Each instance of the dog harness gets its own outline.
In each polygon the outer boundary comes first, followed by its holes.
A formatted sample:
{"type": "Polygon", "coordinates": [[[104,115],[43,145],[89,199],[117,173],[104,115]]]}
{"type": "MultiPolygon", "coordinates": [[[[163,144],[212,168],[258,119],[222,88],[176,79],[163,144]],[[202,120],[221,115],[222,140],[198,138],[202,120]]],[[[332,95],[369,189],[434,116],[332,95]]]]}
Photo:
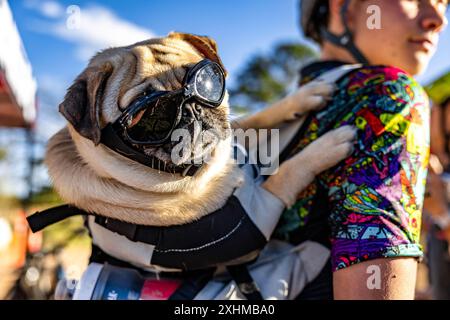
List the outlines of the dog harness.
{"type": "MultiPolygon", "coordinates": [[[[184,272],[189,274],[195,271],[196,280],[199,270],[207,271],[211,276],[218,265],[224,265],[235,259],[245,257],[245,263],[240,259],[235,266],[228,266],[227,270],[240,287],[242,293],[249,299],[255,299],[260,297],[250,276],[246,269],[245,264],[257,257],[257,253],[266,245],[284,208],[282,201],[259,185],[265,180],[259,173],[258,166],[247,163],[239,166],[246,176],[243,186],[236,189],[223,207],[189,224],[161,227],[138,225],[106,217],[69,205],[63,205],[35,213],[27,218],[32,231],[37,232],[52,224],[76,215],[83,215],[92,238],[93,248],[90,262],[107,263],[120,266],[131,266],[148,271],[177,273],[184,272]]],[[[244,150],[238,147],[234,147],[235,158],[244,150]]],[[[206,279],[201,272],[201,278],[206,279]]],[[[198,283],[199,279],[192,282],[198,283]]]]}

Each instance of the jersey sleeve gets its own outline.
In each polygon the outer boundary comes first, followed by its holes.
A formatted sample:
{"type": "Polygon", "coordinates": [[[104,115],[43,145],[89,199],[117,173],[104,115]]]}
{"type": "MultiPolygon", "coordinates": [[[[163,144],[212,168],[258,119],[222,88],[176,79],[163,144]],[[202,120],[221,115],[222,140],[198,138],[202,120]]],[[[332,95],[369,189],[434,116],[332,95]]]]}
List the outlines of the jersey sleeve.
{"type": "Polygon", "coordinates": [[[338,85],[342,97],[346,96],[345,107],[340,100],[330,107],[348,108],[346,114],[337,122],[336,127],[349,124],[358,127],[358,137],[353,154],[336,168],[322,176],[321,182],[327,186],[330,208],[329,222],[331,226],[332,264],[335,271],[363,261],[380,258],[405,257],[422,257],[422,251],[419,241],[420,228],[429,153],[429,105],[427,95],[414,79],[399,69],[386,67],[372,67],[354,72],[338,85]]]}

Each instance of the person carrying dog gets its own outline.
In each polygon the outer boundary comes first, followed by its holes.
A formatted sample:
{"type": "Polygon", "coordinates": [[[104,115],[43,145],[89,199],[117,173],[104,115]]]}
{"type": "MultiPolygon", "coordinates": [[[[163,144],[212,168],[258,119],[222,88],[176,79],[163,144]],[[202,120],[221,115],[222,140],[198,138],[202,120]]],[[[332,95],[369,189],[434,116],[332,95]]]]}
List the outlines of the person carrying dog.
{"type": "MultiPolygon", "coordinates": [[[[303,290],[297,299],[414,299],[417,265],[423,254],[419,238],[429,153],[430,117],[428,96],[413,77],[425,70],[436,49],[440,34],[448,22],[446,16],[448,0],[405,1],[401,0],[354,1],[350,0],[304,0],[300,3],[301,27],[305,35],[320,44],[320,60],[301,69],[301,85],[305,84],[333,70],[350,65],[354,67],[336,82],[337,90],[324,110],[312,111],[295,136],[281,153],[281,160],[290,158],[326,132],[344,125],[355,125],[358,129],[358,138],[352,155],[331,169],[322,173],[297,197],[297,201],[284,212],[273,236],[296,244],[310,239],[331,248],[331,259],[314,281],[303,290]]],[[[238,127],[258,128],[266,110],[238,121],[238,127]]],[[[287,112],[285,108],[278,108],[280,112],[287,112]]]]}

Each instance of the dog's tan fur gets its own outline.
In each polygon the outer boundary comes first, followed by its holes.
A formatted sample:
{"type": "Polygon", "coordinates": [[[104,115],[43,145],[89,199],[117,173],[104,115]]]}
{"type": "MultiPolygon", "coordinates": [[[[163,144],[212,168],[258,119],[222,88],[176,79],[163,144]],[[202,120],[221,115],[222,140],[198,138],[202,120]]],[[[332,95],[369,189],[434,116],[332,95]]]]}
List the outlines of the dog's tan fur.
{"type": "MultiPolygon", "coordinates": [[[[156,170],[130,160],[100,144],[101,129],[107,124],[114,122],[123,112],[125,108],[151,85],[154,90],[172,90],[180,88],[187,69],[206,57],[221,64],[214,41],[209,38],[186,34],[172,33],[168,37],[148,40],[126,47],[108,49],[95,56],[69,89],[59,110],[70,123],[50,140],[45,159],[54,187],[65,201],[89,212],[137,224],[159,226],[177,225],[191,222],[223,206],[234,189],[243,183],[242,173],[231,160],[230,138],[224,138],[212,149],[211,158],[193,177],[184,177],[156,170]]],[[[265,188],[277,196],[287,205],[291,205],[300,191],[309,184],[317,173],[332,166],[349,154],[355,133],[350,128],[341,128],[327,134],[284,165],[283,175],[272,176],[265,183],[265,188]],[[285,183],[286,176],[289,182],[285,183]]],[[[291,111],[304,112],[321,105],[325,98],[332,93],[332,87],[324,83],[319,83],[299,93],[306,95],[291,111]],[[307,98],[314,98],[310,106],[305,102],[307,98]]],[[[206,110],[202,120],[210,121],[220,131],[229,128],[227,95],[218,108],[206,110]]],[[[164,161],[170,161],[170,155],[162,148],[146,148],[145,152],[164,161]]],[[[278,108],[269,108],[260,124],[266,125],[280,112],[278,108]]],[[[296,95],[292,101],[299,100],[296,95]]]]}
{"type": "MultiPolygon", "coordinates": [[[[230,161],[230,140],[222,140],[214,151],[211,160],[193,177],[185,177],[157,171],[130,160],[110,150],[101,144],[96,145],[95,140],[84,137],[70,124],[59,132],[49,142],[45,160],[55,188],[65,201],[90,212],[138,224],[159,226],[179,224],[190,222],[221,207],[234,189],[242,183],[241,174],[230,161]]],[[[123,110],[150,84],[160,90],[171,90],[180,87],[185,72],[182,67],[198,62],[206,56],[211,59],[217,60],[214,43],[209,40],[206,45],[203,38],[180,34],[173,34],[168,37],[146,41],[127,47],[108,49],[94,57],[85,71],[80,75],[79,79],[88,79],[87,89],[95,88],[101,80],[97,75],[107,70],[111,71],[103,96],[100,109],[100,127],[116,120],[123,110]],[[201,42],[191,44],[190,40],[201,42]]],[[[228,111],[227,98],[219,108],[228,111]]]]}

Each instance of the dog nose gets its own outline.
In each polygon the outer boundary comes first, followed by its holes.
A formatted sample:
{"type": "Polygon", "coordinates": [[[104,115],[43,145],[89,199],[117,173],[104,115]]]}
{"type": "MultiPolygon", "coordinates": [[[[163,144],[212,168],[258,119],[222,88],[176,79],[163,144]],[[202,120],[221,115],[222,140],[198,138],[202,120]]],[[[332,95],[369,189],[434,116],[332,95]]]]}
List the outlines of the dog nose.
{"type": "Polygon", "coordinates": [[[183,119],[188,122],[199,121],[201,120],[203,113],[203,109],[201,106],[194,103],[188,103],[190,104],[185,104],[183,108],[182,115],[183,119]]]}

